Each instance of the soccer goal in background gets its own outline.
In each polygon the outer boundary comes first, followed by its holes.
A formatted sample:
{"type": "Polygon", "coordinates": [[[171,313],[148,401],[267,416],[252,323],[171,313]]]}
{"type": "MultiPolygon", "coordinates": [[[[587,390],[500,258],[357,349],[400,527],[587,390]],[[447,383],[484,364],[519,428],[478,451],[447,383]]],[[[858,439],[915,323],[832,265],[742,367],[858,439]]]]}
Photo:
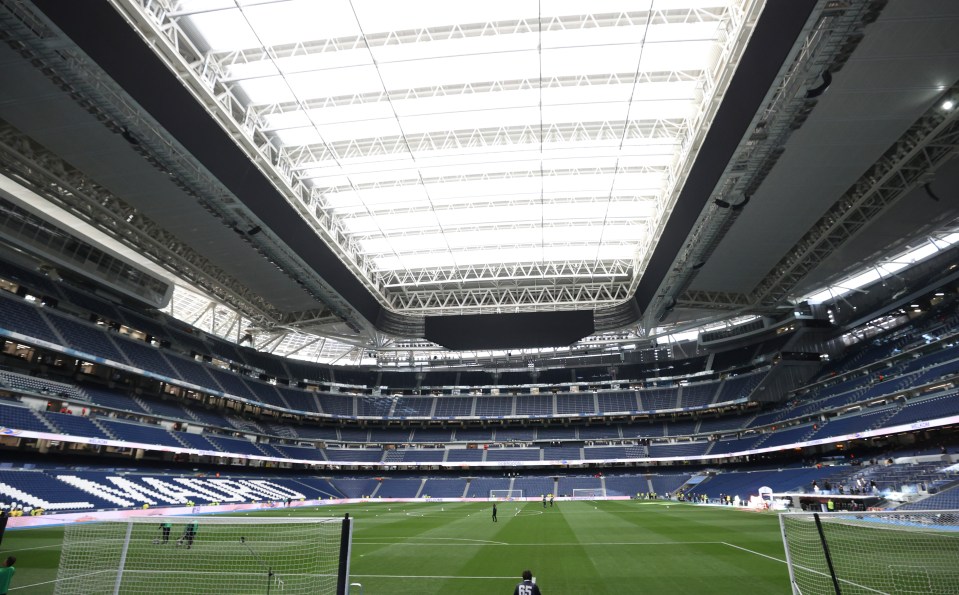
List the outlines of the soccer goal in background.
{"type": "Polygon", "coordinates": [[[592,500],[601,499],[606,497],[606,490],[603,488],[578,488],[572,490],[572,499],[577,500],[592,500]]]}
{"type": "Polygon", "coordinates": [[[779,516],[792,587],[794,595],[945,594],[959,591],[959,511],[938,511],[835,512],[831,513],[786,513],[779,516]]]}
{"type": "Polygon", "coordinates": [[[91,594],[152,594],[208,595],[212,593],[296,595],[300,594],[347,595],[349,582],[349,558],[353,520],[348,516],[341,518],[198,517],[150,517],[68,525],[65,529],[54,595],[91,594]],[[168,532],[162,527],[165,522],[173,523],[168,532]]]}
{"type": "Polygon", "coordinates": [[[490,500],[519,500],[523,498],[523,490],[517,489],[502,489],[498,490],[490,490],[490,500]]]}

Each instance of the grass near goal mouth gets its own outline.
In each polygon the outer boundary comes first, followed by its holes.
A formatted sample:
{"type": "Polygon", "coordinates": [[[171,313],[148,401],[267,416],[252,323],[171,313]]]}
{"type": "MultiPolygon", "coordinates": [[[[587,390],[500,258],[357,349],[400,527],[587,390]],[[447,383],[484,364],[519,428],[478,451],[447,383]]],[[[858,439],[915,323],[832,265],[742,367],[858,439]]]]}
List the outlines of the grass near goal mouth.
{"type": "MultiPolygon", "coordinates": [[[[554,507],[543,509],[541,502],[498,502],[498,523],[491,522],[491,503],[371,503],[308,509],[279,509],[259,514],[266,516],[340,516],[348,511],[354,519],[350,581],[364,584],[364,595],[442,594],[475,595],[511,592],[524,569],[531,568],[546,595],[643,593],[782,594],[791,592],[777,516],[730,509],[653,501],[588,501],[556,502],[554,507]]],[[[19,557],[11,595],[53,594],[63,529],[9,530],[2,544],[3,553],[19,557]]],[[[192,548],[166,551],[173,564],[192,566],[191,559],[211,555],[217,543],[205,541],[201,531],[192,548]]],[[[246,571],[252,570],[248,557],[235,561],[246,571]]]]}
{"type": "Polygon", "coordinates": [[[348,543],[350,524],[349,519],[294,516],[242,517],[221,515],[180,518],[135,517],[96,523],[72,524],[64,528],[55,595],[85,595],[93,593],[149,593],[153,595],[206,595],[212,592],[255,595],[275,589],[289,595],[341,595],[346,593],[347,579],[339,573],[341,556],[347,551],[340,543],[348,543]]]}
{"type": "Polygon", "coordinates": [[[780,517],[795,592],[804,594],[840,592],[844,595],[907,594],[945,595],[959,592],[959,515],[956,511],[926,510],[894,510],[885,512],[791,513],[780,517]]]}

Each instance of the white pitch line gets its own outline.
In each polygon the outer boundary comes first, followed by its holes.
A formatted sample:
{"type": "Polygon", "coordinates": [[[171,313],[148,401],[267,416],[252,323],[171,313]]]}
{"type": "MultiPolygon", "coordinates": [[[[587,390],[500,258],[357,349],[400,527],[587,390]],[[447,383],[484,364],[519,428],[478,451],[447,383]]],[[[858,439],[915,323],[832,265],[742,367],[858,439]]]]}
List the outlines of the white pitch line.
{"type": "Polygon", "coordinates": [[[721,544],[724,542],[712,541],[674,542],[635,542],[621,541],[619,542],[577,542],[555,543],[545,542],[547,543],[513,543],[508,545],[523,546],[548,546],[552,545],[565,546],[611,546],[622,545],[626,546],[633,545],[640,546],[653,545],[657,546],[672,545],[696,545],[721,544]]]}
{"type": "Polygon", "coordinates": [[[48,581],[26,585],[18,586],[9,588],[10,592],[22,589],[26,589],[54,583],[58,582],[58,580],[54,580],[48,581]]]}
{"type": "Polygon", "coordinates": [[[784,560],[771,556],[733,544],[726,542],[719,542],[724,545],[759,556],[782,563],[788,563],[784,560]]]}
{"type": "MultiPolygon", "coordinates": [[[[24,589],[45,585],[56,583],[60,581],[59,579],[52,580],[15,587],[11,587],[9,591],[24,589]]],[[[82,578],[87,576],[91,576],[99,574],[102,574],[106,572],[111,572],[108,570],[102,570],[71,577],[69,580],[74,580],[78,578],[82,578]]]]}
{"type": "MultiPolygon", "coordinates": [[[[428,537],[414,536],[416,537],[400,538],[396,539],[423,540],[435,540],[472,542],[465,544],[444,544],[447,545],[508,545],[508,543],[489,540],[463,538],[441,537],[428,537]]],[[[376,544],[376,542],[365,542],[360,539],[353,538],[353,543],[372,544],[376,544]]]]}
{"type": "Polygon", "coordinates": [[[60,548],[63,544],[57,543],[55,544],[51,544],[47,545],[30,547],[22,548],[11,548],[11,551],[16,552],[36,550],[43,549],[56,548],[60,548]]]}
{"type": "MultiPolygon", "coordinates": [[[[785,564],[789,564],[784,560],[726,542],[720,542],[727,546],[773,560],[785,564]]],[[[871,588],[867,586],[856,583],[847,579],[837,577],[837,581],[881,595],[890,595],[889,593],[871,588]]],[[[826,573],[810,568],[796,564],[796,567],[808,572],[832,579],[830,574],[826,573]]]]}
{"type": "Polygon", "coordinates": [[[349,578],[379,578],[402,579],[442,579],[446,580],[453,579],[461,579],[474,580],[478,579],[491,580],[515,580],[515,576],[464,576],[424,575],[391,575],[351,574],[349,578]]]}
{"type": "MultiPolygon", "coordinates": [[[[463,543],[459,544],[453,543],[441,544],[445,546],[478,546],[491,545],[517,547],[542,547],[549,546],[572,547],[595,546],[655,546],[678,545],[731,545],[718,541],[697,541],[693,542],[579,542],[557,543],[550,542],[544,543],[505,543],[499,542],[477,543],[463,543]]],[[[430,543],[374,542],[354,539],[353,545],[386,545],[409,546],[429,546],[434,547],[440,544],[430,543]]]]}

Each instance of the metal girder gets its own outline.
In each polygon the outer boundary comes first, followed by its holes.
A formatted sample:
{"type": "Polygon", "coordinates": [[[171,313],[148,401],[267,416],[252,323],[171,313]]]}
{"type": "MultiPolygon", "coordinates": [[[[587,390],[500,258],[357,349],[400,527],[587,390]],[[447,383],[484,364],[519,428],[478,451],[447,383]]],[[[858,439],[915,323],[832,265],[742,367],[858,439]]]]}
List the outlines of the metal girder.
{"type": "Polygon", "coordinates": [[[253,344],[255,350],[266,353],[273,353],[276,347],[280,345],[287,333],[287,331],[279,332],[274,331],[270,332],[260,332],[256,333],[253,344]]]}
{"type": "Polygon", "coordinates": [[[265,121],[268,116],[305,110],[318,110],[330,108],[387,102],[394,102],[428,98],[464,96],[522,90],[574,88],[608,85],[637,85],[685,82],[697,82],[704,74],[699,70],[665,71],[608,73],[545,77],[541,80],[530,78],[473,82],[365,92],[305,99],[301,102],[292,101],[263,104],[249,104],[248,120],[256,121],[260,130],[270,130],[265,121]]]}
{"type": "Polygon", "coordinates": [[[542,196],[537,195],[501,197],[496,195],[463,197],[454,201],[431,205],[412,204],[395,205],[390,203],[374,204],[362,207],[341,207],[331,208],[336,217],[342,221],[367,217],[371,215],[390,215],[420,213],[440,212],[464,209],[504,208],[515,207],[541,206],[545,209],[556,206],[575,205],[614,204],[659,203],[659,192],[654,192],[646,196],[636,194],[583,196],[570,197],[562,195],[542,196]]]}
{"type": "MultiPolygon", "coordinates": [[[[268,138],[243,120],[247,110],[242,102],[221,85],[217,85],[212,74],[197,57],[198,53],[194,44],[175,23],[164,18],[164,7],[149,0],[109,0],[131,25],[178,75],[193,95],[213,119],[231,133],[232,137],[294,209],[315,229],[318,235],[337,255],[343,263],[382,305],[387,303],[382,291],[371,280],[372,267],[362,259],[356,244],[349,241],[340,229],[313,208],[310,189],[293,174],[285,160],[280,160],[277,151],[268,138]]],[[[370,332],[373,326],[281,241],[266,233],[257,234],[256,244],[292,278],[300,280],[306,290],[331,307],[342,318],[358,329],[370,332]]],[[[225,198],[232,198],[232,206],[217,195],[205,205],[222,214],[224,207],[231,206],[228,214],[233,217],[250,217],[249,212],[227,192],[225,198]]],[[[165,141],[163,131],[138,110],[119,120],[131,123],[129,128],[144,127],[165,141]]],[[[175,154],[175,162],[191,167],[197,166],[188,155],[175,154]]],[[[175,152],[179,149],[171,142],[167,148],[175,152]]],[[[249,227],[260,224],[254,221],[249,227]]]]}
{"type": "Polygon", "coordinates": [[[725,310],[737,310],[749,307],[752,305],[749,295],[745,294],[711,291],[687,291],[677,300],[676,305],[682,307],[725,310]]]}
{"type": "MultiPolygon", "coordinates": [[[[916,122],[811,228],[756,287],[748,296],[715,292],[687,291],[679,298],[679,304],[706,307],[727,307],[733,309],[741,307],[744,299],[749,307],[774,307],[781,304],[806,275],[891,206],[919,184],[959,149],[959,119],[955,111],[944,111],[937,105],[916,122]]],[[[952,93],[959,92],[959,86],[952,88],[952,93]]]]}
{"type": "Polygon", "coordinates": [[[216,301],[208,300],[205,306],[196,313],[193,319],[189,321],[190,326],[199,327],[199,323],[216,305],[216,301]]]}
{"type": "Polygon", "coordinates": [[[582,167],[560,168],[546,167],[541,171],[537,168],[525,168],[502,171],[489,171],[478,173],[461,173],[433,177],[423,176],[422,181],[417,176],[385,180],[363,181],[348,185],[328,186],[316,185],[312,187],[314,203],[322,200],[315,194],[326,192],[359,191],[369,189],[385,189],[398,187],[439,184],[534,178],[551,178],[563,176],[596,176],[623,173],[641,174],[645,173],[668,174],[670,170],[668,166],[635,166],[621,165],[617,167],[582,167]]]}
{"type": "Polygon", "coordinates": [[[0,122],[0,168],[33,191],[108,234],[188,282],[200,287],[218,299],[245,312],[253,319],[268,320],[278,315],[278,311],[268,302],[217,267],[178,238],[147,218],[78,170],[7,124],[0,122]]]}
{"type": "Polygon", "coordinates": [[[408,288],[390,294],[393,308],[413,314],[439,314],[454,311],[461,314],[512,311],[516,308],[526,306],[545,306],[552,310],[573,309],[618,303],[628,299],[628,283],[616,284],[581,284],[566,286],[537,285],[503,286],[457,290],[420,290],[408,288]]]}
{"type": "MultiPolygon", "coordinates": [[[[291,357],[308,348],[319,343],[320,349],[327,342],[326,338],[317,336],[311,337],[307,336],[302,344],[292,349],[286,351],[281,355],[284,357],[291,357]]],[[[292,334],[288,333],[283,336],[277,347],[280,347],[292,334]]]]}
{"type": "MultiPolygon", "coordinates": [[[[481,247],[473,246],[466,246],[448,249],[443,246],[427,247],[416,250],[409,250],[402,252],[383,252],[372,254],[371,259],[393,255],[401,261],[404,257],[440,254],[449,254],[454,257],[459,254],[478,254],[486,250],[494,250],[498,251],[536,247],[552,248],[557,246],[566,247],[573,247],[581,249],[598,249],[598,244],[594,242],[579,242],[573,240],[566,242],[546,242],[542,243],[530,242],[502,242],[492,246],[481,247]]],[[[615,246],[632,245],[634,242],[622,241],[610,242],[604,245],[615,246]]],[[[509,265],[504,267],[501,263],[493,263],[493,266],[503,270],[508,270],[509,265]]],[[[462,270],[465,265],[461,265],[456,268],[462,270]]],[[[383,271],[377,271],[378,275],[383,271]]]]}
{"type": "MultiPolygon", "coordinates": [[[[54,37],[47,31],[45,18],[34,15],[22,4],[13,9],[0,11],[4,36],[18,44],[20,52],[46,66],[44,72],[55,80],[80,105],[117,133],[125,129],[138,141],[132,148],[154,167],[170,176],[171,181],[185,193],[195,198],[199,205],[228,225],[241,225],[248,229],[262,224],[207,169],[203,167],[171,136],[76,47],[54,37]],[[38,24],[27,26],[23,23],[30,17],[37,19],[38,24]]],[[[367,329],[372,326],[345,300],[283,243],[265,231],[254,238],[247,239],[254,249],[277,266],[293,279],[299,279],[302,287],[316,299],[328,305],[358,329],[367,329]]],[[[264,299],[238,287],[236,281],[225,277],[222,287],[215,287],[208,283],[196,282],[218,299],[233,305],[255,319],[274,318],[276,309],[264,299]]],[[[139,234],[140,239],[163,237],[176,240],[169,234],[155,228],[139,234]]],[[[194,268],[183,272],[184,278],[191,281],[209,279],[199,275],[194,268]]],[[[171,245],[180,257],[191,252],[181,242],[171,241],[171,245]]],[[[161,254],[158,261],[169,267],[178,260],[161,254]]],[[[382,297],[376,288],[372,288],[373,294],[382,297]]],[[[133,222],[138,221],[138,214],[133,213],[133,222]]],[[[308,198],[309,194],[305,189],[301,195],[308,198]]],[[[211,264],[208,270],[217,270],[211,264]]]]}
{"type": "MultiPolygon", "coordinates": [[[[596,217],[591,219],[563,220],[534,220],[499,222],[444,224],[442,230],[434,228],[422,228],[399,230],[392,230],[387,234],[377,231],[350,233],[355,240],[360,241],[382,238],[388,242],[395,238],[419,237],[440,234],[462,233],[481,231],[499,231],[567,229],[571,232],[598,227],[597,222],[607,227],[631,227],[638,221],[643,221],[649,217],[632,217],[625,219],[604,218],[602,212],[596,217]]],[[[528,241],[509,244],[497,243],[495,247],[500,248],[514,246],[519,247],[532,245],[545,247],[558,246],[596,246],[597,242],[589,240],[578,241],[575,237],[560,241],[543,241],[539,235],[531,236],[528,241]]],[[[400,256],[411,254],[424,254],[450,251],[455,252],[474,250],[483,250],[482,246],[447,249],[444,245],[409,251],[365,252],[368,256],[375,254],[396,254],[400,256]]],[[[635,244],[633,240],[608,240],[603,242],[603,246],[618,246],[635,244]]]]}
{"type": "Polygon", "coordinates": [[[599,261],[589,260],[587,261],[576,261],[524,263],[495,263],[457,267],[438,267],[426,269],[389,271],[380,273],[384,286],[393,288],[420,287],[435,285],[474,283],[495,283],[503,281],[545,279],[551,282],[564,279],[612,279],[619,278],[625,281],[631,277],[630,260],[599,261]]]}
{"type": "Polygon", "coordinates": [[[557,123],[545,124],[541,127],[534,123],[522,125],[426,132],[357,139],[350,139],[306,145],[291,145],[280,149],[280,157],[291,171],[328,162],[334,162],[409,153],[420,154],[436,151],[447,151],[491,147],[502,148],[520,145],[539,147],[541,135],[543,143],[570,143],[580,141],[605,141],[618,143],[622,140],[651,140],[680,141],[688,132],[688,121],[681,119],[636,119],[632,120],[557,123]]]}
{"type": "MultiPolygon", "coordinates": [[[[648,306],[644,324],[649,328],[661,316],[669,300],[700,307],[737,309],[743,307],[743,295],[718,292],[684,292],[701,263],[706,261],[719,242],[738,217],[739,210],[735,208],[721,208],[716,203],[717,199],[733,206],[747,201],[765,179],[782,154],[788,138],[809,115],[818,100],[806,97],[806,90],[819,84],[820,73],[831,67],[840,67],[854,50],[866,23],[864,17],[869,8],[867,0],[855,0],[843,5],[828,6],[824,3],[800,40],[788,66],[770,91],[761,110],[753,119],[748,135],[741,141],[701,215],[676,258],[671,271],[661,284],[659,296],[648,306]]],[[[759,305],[752,301],[751,306],[759,305]]]]}
{"type": "MultiPolygon", "coordinates": [[[[746,48],[749,35],[743,32],[752,30],[763,8],[764,2],[749,2],[740,9],[734,8],[729,11],[727,18],[721,25],[724,39],[732,41],[721,44],[716,74],[704,77],[703,94],[707,100],[700,111],[688,124],[688,132],[684,139],[676,162],[678,166],[671,171],[666,195],[662,198],[665,205],[663,217],[636,255],[633,266],[635,274],[630,286],[630,295],[634,294],[653,254],[652,245],[657,242],[664,231],[669,217],[697,157],[700,148],[720,106],[721,96],[717,97],[717,91],[724,92],[746,48]]],[[[650,330],[654,311],[658,320],[663,305],[654,301],[646,310],[644,331],[650,330]]]]}
{"type": "Polygon", "coordinates": [[[238,311],[234,310],[228,310],[223,317],[217,316],[220,310],[214,310],[211,314],[211,326],[215,334],[222,337],[231,338],[238,343],[240,335],[239,331],[241,327],[243,320],[242,314],[238,311]]]}
{"type": "MultiPolygon", "coordinates": [[[[782,301],[797,284],[831,254],[922,181],[923,177],[936,169],[959,149],[959,111],[942,109],[936,104],[922,117],[872,166],[860,178],[811,228],[756,287],[751,296],[755,304],[775,305],[782,301]]],[[[952,94],[959,93],[958,85],[951,89],[952,94]]]]}
{"type": "Polygon", "coordinates": [[[314,310],[304,311],[284,314],[279,320],[279,324],[284,326],[299,327],[307,325],[323,324],[341,320],[334,316],[330,310],[325,308],[314,310]]]}
{"type": "MultiPolygon", "coordinates": [[[[410,186],[484,182],[488,181],[533,178],[552,178],[564,176],[605,176],[617,174],[649,174],[668,175],[670,170],[668,166],[621,166],[611,167],[544,168],[542,172],[537,168],[527,168],[496,172],[487,172],[471,174],[459,174],[431,177],[425,176],[421,179],[417,176],[390,179],[385,181],[380,180],[333,186],[313,185],[313,202],[324,203],[324,195],[339,192],[357,192],[365,190],[376,190],[397,188],[410,186]]],[[[545,196],[543,200],[564,200],[562,196],[545,196]]],[[[475,197],[478,199],[495,200],[497,197],[475,197]]],[[[388,205],[374,205],[378,208],[388,205]]],[[[658,196],[657,192],[649,197],[658,196]]],[[[446,205],[437,205],[438,209],[446,205]]],[[[501,199],[507,201],[512,199],[501,199]]]]}
{"type": "MultiPolygon", "coordinates": [[[[266,47],[257,47],[221,52],[209,52],[203,60],[219,72],[225,72],[233,65],[300,57],[325,53],[355,50],[366,52],[370,49],[421,43],[506,35],[527,34],[614,27],[643,27],[653,25],[720,22],[726,15],[727,9],[721,2],[714,7],[667,9],[547,17],[543,19],[526,19],[445,25],[296,42],[266,47]]],[[[173,19],[183,18],[178,15],[173,19]]]]}

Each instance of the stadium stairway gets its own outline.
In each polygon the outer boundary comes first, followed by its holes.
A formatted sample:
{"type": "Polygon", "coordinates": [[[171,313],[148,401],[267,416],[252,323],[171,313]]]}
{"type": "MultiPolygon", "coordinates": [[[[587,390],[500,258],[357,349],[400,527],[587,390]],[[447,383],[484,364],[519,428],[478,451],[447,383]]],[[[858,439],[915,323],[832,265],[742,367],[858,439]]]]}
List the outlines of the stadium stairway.
{"type": "Polygon", "coordinates": [[[427,478],[422,478],[419,486],[417,489],[414,498],[418,498],[424,495],[423,492],[425,485],[427,481],[427,478]]]}
{"type": "Polygon", "coordinates": [[[681,492],[686,493],[691,489],[709,477],[705,474],[700,473],[692,475],[672,493],[677,494],[681,492]]]}
{"type": "Polygon", "coordinates": [[[43,424],[47,427],[50,432],[55,433],[60,433],[60,430],[52,423],[50,419],[45,416],[42,411],[34,411],[33,414],[40,419],[43,424]]]}
{"type": "Polygon", "coordinates": [[[134,394],[131,394],[131,399],[144,410],[152,414],[157,415],[158,411],[154,411],[144,399],[134,394]]]}

